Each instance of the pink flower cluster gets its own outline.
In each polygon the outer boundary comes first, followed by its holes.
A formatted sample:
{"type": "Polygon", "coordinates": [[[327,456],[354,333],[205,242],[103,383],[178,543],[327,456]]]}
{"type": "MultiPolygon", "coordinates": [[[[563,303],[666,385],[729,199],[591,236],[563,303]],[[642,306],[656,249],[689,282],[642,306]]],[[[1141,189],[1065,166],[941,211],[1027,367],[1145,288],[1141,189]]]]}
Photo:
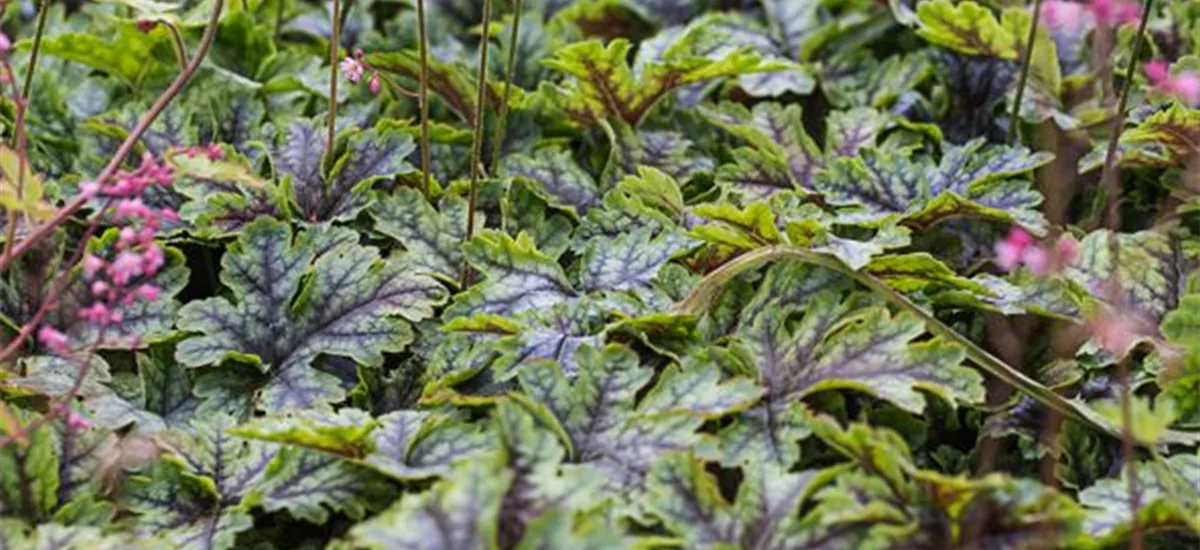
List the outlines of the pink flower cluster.
{"type": "Polygon", "coordinates": [[[1186,71],[1173,75],[1170,72],[1169,62],[1161,59],[1155,59],[1148,62],[1145,66],[1145,72],[1155,92],[1167,96],[1173,96],[1189,106],[1195,106],[1200,104],[1200,74],[1195,71],[1186,71]]]}
{"type": "Polygon", "coordinates": [[[1012,271],[1022,264],[1036,275],[1045,275],[1057,272],[1077,259],[1079,254],[1079,245],[1070,235],[1062,235],[1052,246],[1046,247],[1036,243],[1031,235],[1022,228],[1014,226],[1010,231],[1007,237],[996,245],[997,265],[1006,271],[1012,271]]]}
{"type": "Polygon", "coordinates": [[[1048,0],[1042,6],[1041,21],[1053,29],[1076,31],[1096,25],[1106,28],[1138,23],[1140,17],[1140,7],[1138,3],[1130,0],[1092,0],[1086,3],[1081,3],[1064,0],[1048,0]]]}
{"type": "Polygon", "coordinates": [[[381,86],[380,76],[377,70],[371,68],[363,62],[364,52],[360,49],[356,49],[353,57],[347,57],[342,60],[339,65],[340,69],[351,83],[360,83],[365,71],[370,70],[371,74],[368,85],[368,89],[373,93],[379,93],[381,86]]]}
{"type": "MultiPolygon", "coordinates": [[[[174,176],[170,167],[147,153],[136,170],[119,172],[107,182],[87,182],[80,186],[84,196],[103,198],[110,206],[110,218],[123,225],[113,246],[102,255],[86,254],[81,261],[83,279],[87,283],[93,301],[79,310],[76,315],[88,322],[102,327],[121,323],[123,319],[121,309],[140,300],[153,301],[159,298],[162,289],[146,280],[157,274],[165,264],[164,252],[154,238],[164,221],[178,220],[176,213],[171,208],[157,208],[146,204],[141,196],[154,185],[168,187],[174,183],[174,176]]],[[[38,338],[42,345],[62,355],[68,351],[68,337],[53,326],[45,325],[38,330],[38,338]]]]}

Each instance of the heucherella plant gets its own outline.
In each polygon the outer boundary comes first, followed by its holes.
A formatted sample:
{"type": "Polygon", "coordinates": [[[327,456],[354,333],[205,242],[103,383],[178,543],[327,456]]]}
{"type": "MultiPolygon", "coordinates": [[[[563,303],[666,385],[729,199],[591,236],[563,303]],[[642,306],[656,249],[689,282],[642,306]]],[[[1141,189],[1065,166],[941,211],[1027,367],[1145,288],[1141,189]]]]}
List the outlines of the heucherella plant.
{"type": "Polygon", "coordinates": [[[0,548],[293,548],[467,550],[571,549],[1012,548],[1185,548],[1200,542],[1200,16],[1195,3],[1152,0],[748,0],[416,0],[401,3],[246,1],[72,3],[0,1],[0,548]]]}

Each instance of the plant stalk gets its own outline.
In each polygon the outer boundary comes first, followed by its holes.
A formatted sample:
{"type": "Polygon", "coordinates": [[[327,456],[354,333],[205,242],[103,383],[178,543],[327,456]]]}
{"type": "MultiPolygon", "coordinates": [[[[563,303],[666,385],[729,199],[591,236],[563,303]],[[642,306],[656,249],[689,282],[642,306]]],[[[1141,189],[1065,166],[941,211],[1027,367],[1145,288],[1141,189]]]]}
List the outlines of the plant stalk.
{"type": "Polygon", "coordinates": [[[1009,142],[1015,144],[1018,139],[1018,134],[1020,110],[1030,70],[1032,59],[1032,55],[1035,45],[1042,6],[1042,0],[1035,0],[1033,13],[1025,48],[1023,52],[1022,64],[1010,120],[1009,132],[1009,142]]]}
{"type": "Polygon", "coordinates": [[[323,165],[328,166],[332,161],[334,143],[336,130],[337,96],[340,44],[340,27],[341,9],[340,0],[333,0],[331,37],[329,54],[330,62],[330,81],[328,107],[328,123],[323,165]]]}
{"type": "Polygon", "coordinates": [[[523,4],[523,0],[514,0],[514,16],[513,25],[508,44],[509,51],[507,56],[503,92],[500,108],[493,135],[492,150],[490,160],[491,171],[494,173],[500,159],[506,133],[506,125],[513,80],[515,76],[515,66],[523,4]]]}
{"type": "Polygon", "coordinates": [[[38,20],[33,41],[28,65],[26,71],[21,97],[28,98],[32,90],[33,78],[34,72],[39,59],[40,49],[48,15],[50,0],[42,0],[39,7],[38,20]]]}
{"type": "MultiPolygon", "coordinates": [[[[1119,288],[1119,260],[1120,250],[1118,232],[1121,226],[1120,200],[1121,186],[1117,173],[1116,156],[1120,137],[1125,122],[1128,100],[1140,58],[1146,30],[1154,5],[1154,0],[1145,0],[1137,30],[1133,38],[1133,48],[1119,96],[1117,109],[1110,131],[1100,183],[1105,191],[1106,206],[1105,211],[1105,225],[1109,228],[1108,243],[1113,266],[1110,288],[1119,288]]],[[[1131,520],[1130,547],[1134,550],[1142,550],[1144,545],[1142,527],[1139,520],[1140,498],[1132,422],[1131,395],[1127,358],[1119,358],[1116,370],[1120,394],[1119,399],[1121,426],[1122,455],[1126,471],[1131,520]]]]}
{"type": "Polygon", "coordinates": [[[429,104],[429,70],[428,55],[429,43],[427,33],[427,26],[425,4],[425,0],[416,0],[420,65],[419,92],[419,100],[421,135],[421,153],[422,191],[427,200],[432,192],[430,123],[429,104]]]}
{"type": "MultiPolygon", "coordinates": [[[[477,77],[477,93],[473,124],[474,124],[471,158],[467,226],[463,241],[465,243],[473,237],[475,226],[475,213],[477,202],[479,180],[481,176],[481,160],[484,126],[488,68],[488,46],[490,41],[488,32],[491,22],[493,0],[484,0],[483,6],[482,23],[483,32],[481,37],[478,72],[477,77]]],[[[461,280],[463,289],[469,286],[470,274],[469,264],[464,261],[461,280]]]]}
{"type": "Polygon", "coordinates": [[[186,69],[188,58],[187,52],[184,40],[178,28],[174,24],[162,20],[162,24],[168,28],[172,36],[174,48],[181,71],[186,69]]]}
{"type": "Polygon", "coordinates": [[[1121,132],[1126,119],[1126,112],[1129,96],[1142,48],[1143,38],[1149,17],[1155,0],[1146,0],[1134,41],[1133,49],[1119,97],[1117,109],[1111,126],[1101,178],[1101,185],[1106,191],[1106,226],[1115,232],[1121,225],[1119,205],[1120,183],[1116,175],[1115,159],[1121,132]]]}

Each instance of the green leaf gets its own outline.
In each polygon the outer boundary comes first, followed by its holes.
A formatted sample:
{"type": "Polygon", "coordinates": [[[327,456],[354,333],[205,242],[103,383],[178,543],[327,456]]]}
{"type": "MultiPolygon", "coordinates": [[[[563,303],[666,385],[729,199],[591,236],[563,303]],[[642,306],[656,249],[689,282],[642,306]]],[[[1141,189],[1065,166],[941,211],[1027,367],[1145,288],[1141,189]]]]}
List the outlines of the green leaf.
{"type": "Polygon", "coordinates": [[[441,201],[440,209],[433,207],[418,191],[408,188],[399,188],[392,194],[375,202],[370,211],[376,223],[374,229],[398,242],[406,250],[401,260],[423,272],[449,282],[458,283],[463,261],[461,247],[466,228],[467,212],[467,202],[459,197],[447,196],[441,201]]]}
{"type": "Polygon", "coordinates": [[[499,231],[482,231],[463,247],[468,262],[482,273],[484,280],[457,296],[444,315],[449,318],[483,313],[505,315],[513,315],[530,309],[543,308],[574,297],[576,293],[562,269],[556,262],[537,250],[528,234],[522,233],[515,239],[499,231]]]}
{"type": "Polygon", "coordinates": [[[797,188],[791,177],[787,163],[779,157],[759,150],[743,147],[734,151],[735,164],[720,165],[715,176],[716,182],[743,205],[767,198],[778,192],[796,190],[797,188]]]}
{"type": "MultiPolygon", "coordinates": [[[[790,93],[806,95],[812,92],[816,84],[814,76],[808,67],[790,62],[798,56],[798,49],[789,50],[787,42],[776,37],[781,29],[764,27],[749,17],[730,12],[712,14],[697,20],[688,27],[694,36],[688,37],[690,48],[696,54],[717,61],[732,53],[748,51],[760,56],[762,60],[776,66],[777,70],[767,71],[741,75],[737,80],[738,87],[750,95],[756,97],[772,97],[790,93]]],[[[659,35],[643,43],[638,55],[639,63],[647,57],[643,54],[649,42],[661,39],[667,48],[678,33],[676,29],[668,29],[659,35]]],[[[779,25],[794,26],[805,22],[788,20],[779,25]]]]}
{"type": "Polygon", "coordinates": [[[1169,348],[1159,350],[1159,360],[1162,364],[1158,370],[1157,382],[1169,396],[1173,397],[1179,409],[1179,416],[1182,423],[1194,425],[1200,417],[1200,394],[1195,390],[1200,389],[1200,342],[1195,337],[1200,331],[1200,294],[1194,293],[1183,296],[1177,309],[1165,315],[1159,329],[1167,340],[1169,348]]]}
{"type": "Polygon", "coordinates": [[[411,480],[448,475],[455,464],[464,460],[473,459],[494,446],[495,438],[480,426],[467,423],[444,414],[433,414],[421,411],[396,411],[378,418],[379,427],[370,434],[374,449],[362,460],[363,464],[381,473],[400,480],[411,480]]]}
{"type": "Polygon", "coordinates": [[[271,416],[256,418],[233,428],[230,433],[240,437],[296,445],[347,457],[357,457],[363,454],[363,443],[375,426],[374,420],[364,410],[345,408],[334,414],[324,411],[298,411],[285,416],[271,416]]]}
{"type": "MultiPolygon", "coordinates": [[[[473,118],[476,111],[477,84],[471,70],[459,64],[446,63],[438,60],[436,56],[431,56],[428,61],[429,79],[429,89],[453,112],[469,124],[473,124],[473,118]]],[[[414,81],[419,81],[421,73],[421,65],[419,56],[415,50],[380,53],[372,53],[364,57],[364,61],[371,67],[405,77],[414,81]]],[[[485,101],[490,107],[498,108],[501,101],[499,94],[488,86],[485,101]]]]}
{"type": "MultiPolygon", "coordinates": [[[[1130,424],[1129,432],[1134,439],[1148,446],[1156,444],[1164,433],[1177,419],[1177,413],[1172,401],[1164,398],[1156,400],[1153,405],[1149,399],[1131,395],[1129,406],[1130,424]]],[[[1094,408],[1116,426],[1125,427],[1123,408],[1117,401],[1104,401],[1092,404],[1094,408]]]]}
{"type": "Polygon", "coordinates": [[[201,476],[189,475],[182,466],[167,462],[158,462],[146,473],[128,478],[121,496],[129,509],[137,513],[134,530],[144,536],[151,537],[177,548],[233,548],[237,534],[253,528],[252,518],[246,511],[222,506],[212,480],[201,476]]]}
{"type": "Polygon", "coordinates": [[[294,236],[288,226],[274,220],[261,219],[244,228],[238,240],[222,259],[221,281],[233,291],[233,299],[211,298],[190,303],[180,311],[179,328],[196,334],[180,343],[175,356],[187,366],[215,365],[231,359],[260,365],[268,376],[256,405],[268,411],[317,407],[341,400],[345,395],[336,378],[313,367],[313,361],[321,354],[344,356],[366,366],[381,364],[383,351],[401,351],[411,339],[411,330],[401,318],[414,322],[431,315],[433,307],[444,300],[445,290],[430,277],[411,273],[398,261],[382,261],[375,249],[357,245],[341,230],[314,228],[294,236]]]}
{"type": "Polygon", "coordinates": [[[1200,505],[1200,488],[1195,481],[1200,478],[1200,458],[1194,453],[1186,453],[1171,457],[1160,463],[1138,463],[1132,469],[1124,469],[1120,478],[1103,479],[1079,493],[1079,502],[1088,510],[1084,528],[1088,544],[1099,545],[1119,544],[1130,534],[1133,511],[1133,501],[1128,489],[1128,477],[1131,473],[1137,476],[1139,506],[1136,511],[1141,528],[1149,530],[1179,528],[1187,529],[1194,533],[1200,530],[1196,520],[1200,505]]]}
{"type": "Polygon", "coordinates": [[[629,66],[628,57],[633,44],[621,37],[606,44],[596,40],[577,42],[558,49],[552,58],[544,61],[549,67],[572,77],[566,89],[559,88],[554,94],[559,95],[566,110],[581,123],[609,120],[618,120],[635,127],[655,104],[667,93],[679,87],[709,80],[773,69],[752,54],[736,51],[718,60],[694,55],[692,42],[700,38],[704,29],[694,29],[683,34],[677,42],[666,49],[661,58],[636,68],[629,66]]]}
{"type": "MultiPolygon", "coordinates": [[[[1190,109],[1178,102],[1165,109],[1153,113],[1133,127],[1122,131],[1119,141],[1117,161],[1121,166],[1148,167],[1183,167],[1196,152],[1200,131],[1200,110],[1190,109]]],[[[1080,160],[1080,172],[1086,172],[1101,168],[1106,154],[1106,146],[1099,145],[1080,160]]]]}
{"type": "Polygon", "coordinates": [[[357,545],[369,548],[415,550],[441,550],[455,548],[487,548],[496,545],[496,520],[504,493],[512,478],[512,472],[494,469],[494,461],[475,460],[462,462],[450,479],[436,484],[426,492],[404,498],[380,514],[353,527],[349,534],[357,545]]]}
{"type": "Polygon", "coordinates": [[[1114,278],[1120,283],[1116,299],[1133,313],[1143,316],[1151,322],[1158,322],[1169,311],[1177,307],[1185,290],[1188,277],[1200,266],[1200,244],[1169,232],[1148,230],[1130,234],[1119,234],[1115,236],[1119,252],[1119,259],[1115,266],[1109,245],[1112,234],[1104,229],[1088,234],[1080,243],[1079,261],[1065,271],[1068,277],[1099,296],[1107,296],[1105,292],[1107,282],[1114,278]]]}
{"type": "Polygon", "coordinates": [[[768,152],[786,164],[795,184],[802,188],[811,188],[812,177],[825,166],[824,153],[818,148],[814,140],[806,133],[800,107],[795,105],[783,107],[776,103],[758,103],[752,111],[738,104],[724,103],[717,109],[701,109],[701,113],[712,123],[748,143],[760,151],[768,152]]]}
{"type": "Polygon", "coordinates": [[[339,138],[339,154],[328,173],[323,171],[321,165],[325,147],[324,125],[314,120],[296,119],[286,130],[271,153],[277,177],[290,189],[297,215],[304,221],[313,222],[350,219],[367,206],[371,198],[370,191],[375,184],[415,170],[406,160],[416,147],[411,136],[392,125],[385,123],[371,129],[351,132],[348,136],[339,138]]]}
{"type": "Polygon", "coordinates": [[[117,25],[114,29],[116,35],[108,39],[86,32],[67,32],[43,39],[41,43],[41,53],[79,63],[119,78],[128,86],[136,88],[146,81],[166,74],[168,65],[157,59],[155,53],[156,42],[169,40],[165,32],[148,35],[136,31],[132,25],[117,25]]]}
{"type": "Polygon", "coordinates": [[[983,396],[982,377],[974,371],[960,365],[965,355],[960,347],[938,340],[911,342],[925,331],[923,323],[913,315],[904,312],[893,316],[882,306],[855,307],[854,301],[842,301],[832,292],[812,298],[795,328],[790,330],[784,320],[799,308],[788,307],[764,312],[739,332],[738,347],[758,374],[772,401],[790,401],[824,389],[851,388],[885,399],[906,410],[920,413],[926,401],[916,389],[924,389],[951,401],[980,402],[983,396]]]}
{"type": "Polygon", "coordinates": [[[969,0],[955,4],[950,0],[932,0],[918,4],[916,11],[919,25],[917,32],[921,37],[934,44],[949,48],[966,54],[991,56],[1006,59],[1017,59],[1019,39],[1011,33],[989,9],[969,0]]]}
{"type": "Polygon", "coordinates": [[[709,171],[714,167],[711,159],[692,151],[693,142],[679,132],[669,131],[639,131],[621,121],[601,124],[612,143],[610,158],[601,179],[608,186],[614,185],[626,176],[640,175],[641,167],[646,166],[657,169],[675,179],[685,182],[700,173],[709,171]]]}
{"type": "MultiPolygon", "coordinates": [[[[0,478],[0,512],[7,516],[21,517],[32,522],[39,521],[47,515],[58,502],[58,493],[60,486],[60,458],[56,452],[55,433],[47,427],[30,430],[26,433],[26,444],[12,443],[0,448],[0,471],[5,472],[0,478]]],[[[38,416],[16,409],[16,416],[21,425],[27,425],[38,416]]]]}
{"type": "Polygon", "coordinates": [[[496,409],[495,418],[503,449],[502,461],[512,473],[511,481],[503,496],[498,518],[498,536],[500,544],[507,547],[536,536],[537,524],[549,515],[587,510],[600,502],[603,481],[596,471],[586,467],[563,463],[566,453],[556,434],[545,428],[534,415],[525,408],[511,401],[504,401],[496,409]]]}
{"type": "Polygon", "coordinates": [[[505,157],[500,166],[501,174],[520,178],[533,183],[538,194],[553,206],[569,210],[581,215],[586,213],[588,209],[599,204],[600,195],[594,179],[575,162],[570,152],[562,149],[546,148],[537,150],[532,156],[519,154],[505,157]]]}
{"type": "Polygon", "coordinates": [[[55,208],[46,201],[44,183],[34,173],[28,158],[23,159],[14,151],[6,146],[0,146],[0,209],[6,217],[14,213],[24,215],[36,221],[42,221],[54,214],[55,208]],[[18,181],[21,185],[18,189],[18,181]]]}
{"type": "Polygon", "coordinates": [[[637,405],[637,395],[651,380],[654,371],[638,365],[637,357],[627,348],[611,345],[600,350],[584,346],[577,351],[579,373],[572,384],[558,365],[545,361],[531,363],[524,368],[517,379],[537,410],[544,408],[545,416],[556,424],[553,428],[562,434],[570,451],[571,462],[582,464],[597,471],[605,481],[605,492],[623,498],[632,498],[644,490],[645,477],[655,458],[675,450],[683,450],[697,440],[696,430],[705,418],[688,410],[696,403],[682,402],[679,408],[663,413],[661,404],[672,400],[660,393],[678,393],[676,386],[686,381],[683,377],[674,377],[671,388],[660,384],[646,397],[646,402],[656,404],[644,409],[637,405]]]}
{"type": "Polygon", "coordinates": [[[649,484],[652,492],[650,506],[669,528],[684,539],[688,548],[798,548],[812,542],[812,533],[801,524],[799,511],[800,505],[818,475],[816,471],[790,472],[785,468],[770,463],[744,466],[744,475],[733,504],[726,502],[715,479],[705,470],[703,462],[685,454],[678,454],[661,459],[651,471],[649,484]]]}
{"type": "Polygon", "coordinates": [[[654,237],[649,229],[641,229],[621,236],[611,241],[604,239],[593,239],[583,249],[582,268],[580,289],[588,292],[604,290],[629,290],[648,286],[662,268],[676,255],[692,246],[693,242],[680,231],[668,232],[654,237]]]}
{"type": "MultiPolygon", "coordinates": [[[[198,418],[192,421],[187,430],[172,433],[167,439],[170,452],[169,459],[181,467],[181,475],[187,478],[200,481],[214,493],[216,504],[221,507],[238,506],[265,478],[269,464],[274,454],[274,449],[262,443],[237,438],[239,427],[236,418],[219,413],[198,418]]],[[[186,486],[189,482],[179,481],[186,486]]]]}
{"type": "Polygon", "coordinates": [[[357,520],[362,518],[390,495],[391,487],[367,469],[336,457],[303,449],[284,447],[279,450],[267,467],[267,475],[252,498],[268,512],[285,510],[294,517],[318,524],[325,524],[333,510],[357,520]]]}

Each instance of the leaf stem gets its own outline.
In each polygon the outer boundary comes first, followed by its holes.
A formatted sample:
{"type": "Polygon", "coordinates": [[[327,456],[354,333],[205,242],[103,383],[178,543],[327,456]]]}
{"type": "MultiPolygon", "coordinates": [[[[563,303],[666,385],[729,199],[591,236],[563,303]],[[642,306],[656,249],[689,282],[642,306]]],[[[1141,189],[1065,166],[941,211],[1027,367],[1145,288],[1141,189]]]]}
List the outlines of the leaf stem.
{"type": "Polygon", "coordinates": [[[419,100],[421,135],[421,155],[422,191],[427,200],[432,192],[431,177],[431,152],[429,102],[429,76],[427,23],[426,19],[425,0],[416,0],[420,64],[419,93],[419,100]]]}
{"type": "Polygon", "coordinates": [[[33,41],[28,65],[26,71],[21,97],[28,98],[32,90],[33,78],[34,72],[39,59],[40,49],[48,15],[50,0],[42,0],[39,7],[38,20],[33,41]]]}
{"type": "Polygon", "coordinates": [[[502,98],[500,108],[494,130],[490,165],[493,172],[498,164],[503,146],[506,130],[506,125],[512,85],[515,74],[515,64],[518,45],[520,25],[523,7],[523,0],[514,0],[514,13],[513,25],[509,40],[502,98]]]}
{"type": "MultiPolygon", "coordinates": [[[[836,258],[802,248],[788,245],[775,245],[752,250],[728,262],[702,279],[690,295],[675,306],[676,313],[697,315],[703,311],[726,283],[738,275],[772,261],[783,259],[795,259],[836,271],[853,279],[895,305],[915,314],[925,323],[927,330],[933,334],[963,347],[971,361],[990,374],[1048,407],[1084,424],[1089,425],[1113,437],[1119,438],[1121,430],[1096,411],[1084,404],[1071,401],[1049,389],[1005,363],[940,321],[930,313],[876,277],[850,269],[836,258]]],[[[1159,441],[1164,444],[1176,444],[1193,445],[1200,442],[1200,433],[1168,430],[1159,441]]]]}
{"type": "MultiPolygon", "coordinates": [[[[478,187],[481,174],[481,159],[484,125],[488,67],[488,46],[490,41],[489,33],[492,11],[492,0],[483,0],[482,31],[477,79],[477,93],[473,124],[474,124],[471,156],[467,225],[463,240],[464,244],[473,237],[475,226],[475,212],[477,203],[478,187]]],[[[469,286],[470,274],[470,266],[464,261],[462,272],[462,288],[469,286]]]]}
{"type": "Polygon", "coordinates": [[[1115,231],[1120,227],[1119,197],[1121,184],[1116,176],[1115,160],[1120,134],[1126,118],[1126,110],[1129,96],[1142,47],[1144,33],[1155,0],[1146,0],[1134,41],[1133,49],[1119,96],[1117,109],[1111,126],[1101,178],[1101,185],[1106,191],[1106,226],[1115,231]]]}
{"type": "Polygon", "coordinates": [[[328,116],[327,132],[323,165],[328,166],[332,161],[333,150],[336,128],[337,100],[337,92],[340,45],[340,0],[333,0],[331,37],[329,50],[330,66],[330,76],[329,97],[327,110],[328,116]]]}
{"type": "MultiPolygon", "coordinates": [[[[1101,185],[1105,192],[1106,205],[1105,212],[1105,225],[1109,228],[1108,244],[1113,267],[1110,288],[1118,288],[1120,244],[1117,232],[1121,225],[1120,201],[1121,185],[1116,173],[1116,155],[1120,137],[1125,122],[1128,100],[1141,53],[1146,28],[1154,6],[1154,0],[1145,0],[1137,30],[1133,38],[1133,48],[1119,96],[1117,109],[1110,131],[1101,178],[1101,185]]],[[[1131,394],[1129,378],[1128,358],[1122,357],[1117,361],[1116,372],[1118,380],[1121,423],[1122,458],[1126,468],[1128,497],[1130,501],[1130,547],[1134,550],[1141,550],[1143,546],[1143,533],[1139,518],[1140,494],[1132,423],[1131,394]]]]}
{"type": "Polygon", "coordinates": [[[1035,0],[1033,13],[1025,48],[1023,54],[1022,64],[1010,120],[1009,133],[1009,143],[1015,143],[1018,139],[1018,131],[1020,110],[1032,60],[1032,54],[1034,50],[1042,5],[1042,0],[1035,0]]]}
{"type": "Polygon", "coordinates": [[[186,69],[188,61],[188,57],[185,44],[182,36],[178,28],[173,24],[167,21],[161,21],[169,30],[173,39],[173,44],[176,55],[181,71],[186,69]]]}
{"type": "MultiPolygon", "coordinates": [[[[111,178],[132,151],[138,141],[167,106],[183,89],[198,69],[211,46],[215,38],[224,0],[215,0],[212,14],[195,54],[185,70],[181,72],[151,107],[122,143],[107,165],[94,180],[103,182],[111,178]]],[[[20,257],[86,205],[90,200],[85,196],[79,195],[65,205],[49,220],[32,230],[26,238],[12,248],[8,254],[0,258],[0,273],[4,272],[10,263],[20,257]]]]}

